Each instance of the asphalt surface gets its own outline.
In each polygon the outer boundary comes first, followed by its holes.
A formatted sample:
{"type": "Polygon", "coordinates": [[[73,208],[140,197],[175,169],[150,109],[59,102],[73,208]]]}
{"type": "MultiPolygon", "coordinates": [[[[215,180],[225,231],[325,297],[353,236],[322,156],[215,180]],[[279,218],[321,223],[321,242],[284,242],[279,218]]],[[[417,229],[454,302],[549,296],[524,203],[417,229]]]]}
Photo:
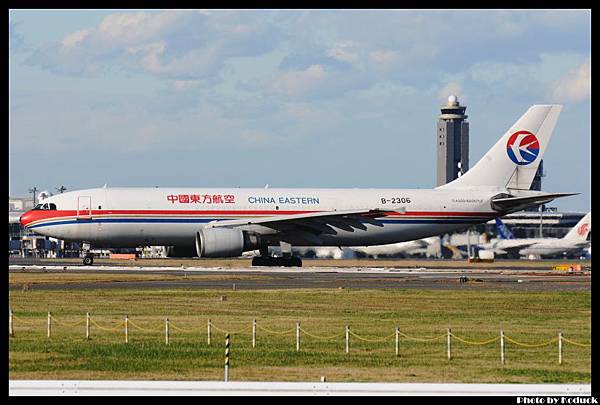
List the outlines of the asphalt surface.
{"type": "MultiPolygon", "coordinates": [[[[266,268],[262,267],[177,267],[126,265],[103,265],[85,266],[59,260],[35,265],[10,260],[8,273],[16,275],[20,273],[35,274],[55,274],[50,281],[28,280],[26,288],[47,290],[74,289],[126,288],[139,289],[170,289],[174,288],[242,290],[253,289],[353,288],[384,289],[406,288],[433,289],[475,289],[541,291],[591,291],[591,271],[568,272],[544,269],[459,269],[343,267],[266,268]],[[94,281],[84,280],[90,275],[113,275],[105,281],[100,277],[94,281]],[[152,276],[161,275],[160,279],[148,279],[152,276]]],[[[8,288],[15,289],[24,288],[24,282],[11,281],[8,288]]]]}

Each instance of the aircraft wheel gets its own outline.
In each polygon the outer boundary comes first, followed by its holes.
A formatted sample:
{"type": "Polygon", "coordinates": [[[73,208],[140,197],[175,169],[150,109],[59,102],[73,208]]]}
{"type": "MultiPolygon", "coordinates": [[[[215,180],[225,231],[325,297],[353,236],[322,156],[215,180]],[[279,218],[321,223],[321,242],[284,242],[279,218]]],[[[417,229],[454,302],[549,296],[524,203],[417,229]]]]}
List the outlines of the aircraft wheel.
{"type": "Polygon", "coordinates": [[[83,264],[87,266],[91,266],[92,265],[94,260],[93,261],[93,256],[89,255],[86,255],[83,259],[83,264]]]}

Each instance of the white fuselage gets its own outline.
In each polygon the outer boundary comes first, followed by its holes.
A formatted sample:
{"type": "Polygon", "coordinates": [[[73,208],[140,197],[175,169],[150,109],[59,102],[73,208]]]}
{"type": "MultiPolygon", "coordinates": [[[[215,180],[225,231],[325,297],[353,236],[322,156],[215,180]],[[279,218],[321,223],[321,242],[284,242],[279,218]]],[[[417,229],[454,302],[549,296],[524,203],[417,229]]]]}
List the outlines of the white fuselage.
{"type": "Polygon", "coordinates": [[[520,256],[537,255],[541,256],[550,255],[561,255],[559,254],[581,251],[590,244],[586,241],[569,241],[562,238],[560,239],[550,239],[544,240],[529,246],[519,251],[520,256]]]}
{"type": "Polygon", "coordinates": [[[493,250],[498,254],[502,254],[511,249],[516,251],[518,248],[518,252],[521,256],[536,255],[540,256],[551,255],[556,255],[581,250],[586,247],[589,243],[585,241],[572,240],[564,238],[518,238],[514,239],[503,239],[493,240],[488,243],[478,245],[482,249],[493,250]]]}
{"type": "MultiPolygon", "coordinates": [[[[362,246],[388,244],[418,239],[463,229],[475,224],[483,223],[502,214],[491,209],[490,200],[499,191],[473,191],[402,189],[292,189],[190,188],[96,188],[65,193],[47,198],[42,202],[55,204],[57,210],[43,211],[29,211],[20,221],[35,232],[65,240],[88,242],[97,247],[130,247],[150,245],[194,245],[194,236],[199,228],[213,221],[286,215],[314,212],[366,209],[398,210],[398,213],[380,218],[381,227],[366,223],[367,230],[339,230],[336,235],[322,235],[323,246],[362,246]]],[[[306,245],[306,240],[293,241],[288,238],[288,243],[306,245]]]]}

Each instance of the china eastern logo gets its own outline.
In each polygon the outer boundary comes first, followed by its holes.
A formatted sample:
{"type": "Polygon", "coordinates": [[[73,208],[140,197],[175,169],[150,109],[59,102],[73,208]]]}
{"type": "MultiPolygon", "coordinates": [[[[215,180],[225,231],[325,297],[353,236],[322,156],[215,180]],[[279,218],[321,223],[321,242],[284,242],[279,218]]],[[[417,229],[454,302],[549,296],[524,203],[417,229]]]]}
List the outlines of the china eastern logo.
{"type": "Polygon", "coordinates": [[[519,165],[527,165],[535,161],[539,153],[539,142],[535,135],[528,131],[518,131],[511,135],[507,143],[507,153],[510,159],[515,163],[519,165]]]}

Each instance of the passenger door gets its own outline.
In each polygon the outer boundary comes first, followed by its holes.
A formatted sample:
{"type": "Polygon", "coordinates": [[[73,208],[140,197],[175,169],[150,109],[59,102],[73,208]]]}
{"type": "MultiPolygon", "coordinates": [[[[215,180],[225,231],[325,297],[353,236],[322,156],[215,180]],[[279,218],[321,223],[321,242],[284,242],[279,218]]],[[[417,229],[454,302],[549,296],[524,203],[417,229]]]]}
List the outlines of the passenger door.
{"type": "Polygon", "coordinates": [[[77,208],[77,219],[91,219],[92,215],[91,213],[92,209],[91,202],[91,197],[89,196],[79,196],[78,199],[77,208]]]}

